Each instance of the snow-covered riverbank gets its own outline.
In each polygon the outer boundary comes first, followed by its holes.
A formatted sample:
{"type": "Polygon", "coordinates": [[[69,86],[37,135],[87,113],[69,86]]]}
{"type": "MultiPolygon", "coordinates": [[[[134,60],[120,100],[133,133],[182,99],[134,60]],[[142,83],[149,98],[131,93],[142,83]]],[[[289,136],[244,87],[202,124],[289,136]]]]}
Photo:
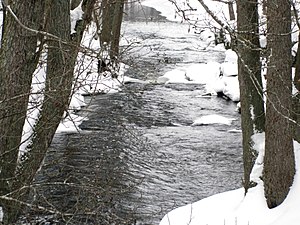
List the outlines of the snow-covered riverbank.
{"type": "MultiPolygon", "coordinates": [[[[285,201],[279,206],[273,209],[268,208],[265,200],[263,183],[260,177],[262,175],[264,144],[264,134],[253,136],[253,141],[255,144],[255,149],[260,153],[257,159],[251,175],[253,180],[259,184],[255,187],[250,189],[245,197],[243,188],[215,195],[173,210],[162,219],[160,225],[182,225],[186,224],[205,225],[222,225],[226,224],[247,225],[295,225],[299,224],[300,198],[298,192],[300,184],[299,169],[300,171],[300,147],[299,143],[294,142],[296,165],[296,174],[294,179],[294,183],[285,201]]],[[[193,82],[206,84],[208,92],[216,92],[221,91],[235,101],[239,101],[239,92],[237,76],[237,57],[227,51],[227,55],[230,60],[226,60],[222,65],[211,62],[204,64],[198,64],[192,65],[188,68],[178,68],[167,73],[158,80],[162,82],[186,82],[184,83],[193,82]],[[220,70],[223,77],[219,75],[220,70]]],[[[156,1],[145,0],[143,4],[149,6],[154,7],[169,19],[179,21],[183,19],[179,16],[175,17],[175,7],[168,1],[161,1],[158,5],[156,1]]],[[[197,1],[189,1],[190,5],[194,9],[192,17],[198,16],[206,18],[205,13],[197,1]]],[[[226,17],[227,9],[223,12],[221,4],[214,2],[215,6],[212,8],[226,17]]],[[[190,7],[179,2],[182,7],[190,7]]]]}

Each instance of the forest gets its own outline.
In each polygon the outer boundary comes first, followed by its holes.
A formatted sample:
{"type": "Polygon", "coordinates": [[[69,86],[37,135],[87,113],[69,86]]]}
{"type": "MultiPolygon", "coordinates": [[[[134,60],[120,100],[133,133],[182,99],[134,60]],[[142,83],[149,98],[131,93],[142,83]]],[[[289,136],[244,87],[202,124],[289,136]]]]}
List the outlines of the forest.
{"type": "MultiPolygon", "coordinates": [[[[62,218],[65,223],[78,216],[84,215],[88,218],[96,217],[81,224],[135,224],[133,220],[123,221],[111,211],[112,216],[98,205],[94,211],[84,207],[78,207],[78,211],[63,212],[50,204],[46,206],[35,201],[35,189],[38,185],[35,180],[43,164],[57,130],[63,120],[68,118],[71,123],[76,124],[73,113],[85,105],[78,90],[86,89],[89,96],[110,92],[113,88],[101,83],[101,79],[113,80],[116,90],[125,83],[122,73],[127,69],[124,63],[135,43],[122,44],[122,26],[124,22],[125,8],[132,4],[143,4],[143,2],[120,0],[2,0],[1,16],[2,20],[0,59],[0,223],[5,224],[16,224],[22,215],[29,210],[44,212],[62,218]]],[[[300,143],[300,50],[297,45],[300,39],[299,2],[292,0],[215,0],[209,1],[167,0],[176,17],[195,31],[199,28],[209,30],[213,33],[215,45],[221,44],[224,49],[230,49],[236,53],[237,57],[241,115],[243,176],[242,181],[244,197],[256,186],[263,185],[266,206],[270,209],[275,209],[285,202],[298,171],[295,160],[297,155],[296,143],[300,143]],[[259,181],[253,179],[251,175],[259,155],[254,137],[264,133],[263,166],[259,181]],[[213,5],[221,5],[227,12],[217,12],[213,5]],[[201,9],[203,14],[197,16],[197,9],[201,9]]],[[[53,181],[58,186],[76,186],[78,193],[85,192],[96,193],[93,200],[97,199],[97,185],[80,184],[67,181],[53,181]]],[[[168,59],[164,57],[163,62],[168,64],[168,59]]],[[[296,224],[295,220],[288,225],[296,224]]]]}

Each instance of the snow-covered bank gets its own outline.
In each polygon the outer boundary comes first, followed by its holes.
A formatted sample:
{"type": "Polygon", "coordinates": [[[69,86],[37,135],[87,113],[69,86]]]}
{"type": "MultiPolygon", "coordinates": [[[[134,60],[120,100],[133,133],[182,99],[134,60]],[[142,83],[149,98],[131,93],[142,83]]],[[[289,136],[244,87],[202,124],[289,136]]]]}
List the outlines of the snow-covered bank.
{"type": "Polygon", "coordinates": [[[254,168],[251,175],[252,179],[259,184],[255,187],[250,189],[245,197],[243,188],[219,194],[206,198],[194,203],[178,208],[165,215],[159,225],[222,225],[226,224],[247,225],[298,225],[300,218],[299,212],[300,208],[300,195],[297,193],[300,188],[300,144],[294,141],[296,165],[296,173],[293,184],[287,197],[283,203],[274,209],[269,209],[265,201],[263,183],[260,178],[262,171],[262,161],[264,149],[264,134],[257,134],[253,139],[255,142],[255,147],[259,152],[259,156],[256,161],[254,168]]]}
{"type": "Polygon", "coordinates": [[[192,64],[187,67],[180,67],[168,72],[162,76],[157,79],[157,83],[195,83],[202,84],[206,85],[206,92],[215,95],[221,93],[226,96],[233,101],[238,102],[240,99],[240,95],[239,84],[237,74],[237,58],[236,53],[231,50],[227,50],[225,53],[225,59],[223,63],[214,62],[210,62],[197,64],[192,64]]]}

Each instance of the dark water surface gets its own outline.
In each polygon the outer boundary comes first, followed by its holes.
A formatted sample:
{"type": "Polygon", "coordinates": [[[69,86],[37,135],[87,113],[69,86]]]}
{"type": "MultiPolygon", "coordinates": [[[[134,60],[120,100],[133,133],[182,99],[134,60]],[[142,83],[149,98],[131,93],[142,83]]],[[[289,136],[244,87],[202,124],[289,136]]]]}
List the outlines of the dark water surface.
{"type": "MultiPolygon", "coordinates": [[[[66,134],[62,133],[56,135],[44,165],[36,180],[36,187],[33,197],[43,205],[64,213],[58,216],[49,216],[53,213],[41,213],[48,221],[41,224],[158,224],[163,215],[175,208],[201,199],[217,193],[241,187],[242,167],[241,134],[227,132],[231,129],[240,129],[240,117],[235,110],[235,104],[216,97],[203,98],[204,89],[203,85],[180,84],[158,85],[150,83],[127,83],[120,93],[95,96],[87,108],[88,120],[82,123],[80,133],[66,134]],[[230,125],[190,126],[201,115],[217,114],[237,119],[230,125]]],[[[126,75],[144,80],[152,80],[179,66],[187,66],[193,62],[221,61],[224,57],[224,53],[207,50],[201,50],[194,48],[200,40],[196,35],[186,35],[186,25],[167,22],[137,22],[132,20],[124,22],[123,33],[127,40],[137,40],[137,42],[123,58],[131,66],[126,75]]],[[[147,8],[154,18],[155,10],[147,8]]],[[[37,213],[25,215],[28,220],[37,213]]]]}

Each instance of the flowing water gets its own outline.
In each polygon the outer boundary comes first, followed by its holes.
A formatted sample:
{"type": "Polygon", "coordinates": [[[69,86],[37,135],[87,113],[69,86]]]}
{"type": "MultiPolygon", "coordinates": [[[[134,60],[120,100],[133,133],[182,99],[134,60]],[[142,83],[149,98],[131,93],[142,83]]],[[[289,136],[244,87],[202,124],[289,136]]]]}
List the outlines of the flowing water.
{"type": "MultiPolygon", "coordinates": [[[[126,84],[120,93],[94,96],[89,106],[85,109],[88,113],[88,120],[82,123],[80,133],[64,134],[57,134],[50,149],[44,164],[36,180],[36,187],[32,197],[44,205],[65,213],[60,218],[52,216],[48,213],[42,213],[48,222],[40,224],[158,224],[163,215],[175,208],[199,200],[217,193],[241,187],[242,164],[241,133],[227,132],[232,129],[240,129],[240,116],[235,110],[235,104],[216,97],[201,97],[205,91],[203,85],[189,84],[177,84],[159,85],[152,82],[126,84]],[[231,125],[190,126],[201,115],[217,114],[236,119],[231,125]],[[73,218],[68,214],[74,214],[73,218]]],[[[153,9],[147,8],[150,18],[143,22],[139,16],[133,16],[129,11],[135,12],[140,10],[129,8],[123,27],[123,48],[127,50],[123,57],[125,62],[131,66],[125,75],[147,81],[154,80],[169,70],[197,62],[206,62],[212,60],[221,62],[224,58],[224,53],[200,48],[202,42],[196,34],[188,34],[188,25],[167,22],[153,9]],[[127,42],[136,44],[127,46],[127,42]]],[[[26,220],[36,215],[27,213],[26,220]]]]}

